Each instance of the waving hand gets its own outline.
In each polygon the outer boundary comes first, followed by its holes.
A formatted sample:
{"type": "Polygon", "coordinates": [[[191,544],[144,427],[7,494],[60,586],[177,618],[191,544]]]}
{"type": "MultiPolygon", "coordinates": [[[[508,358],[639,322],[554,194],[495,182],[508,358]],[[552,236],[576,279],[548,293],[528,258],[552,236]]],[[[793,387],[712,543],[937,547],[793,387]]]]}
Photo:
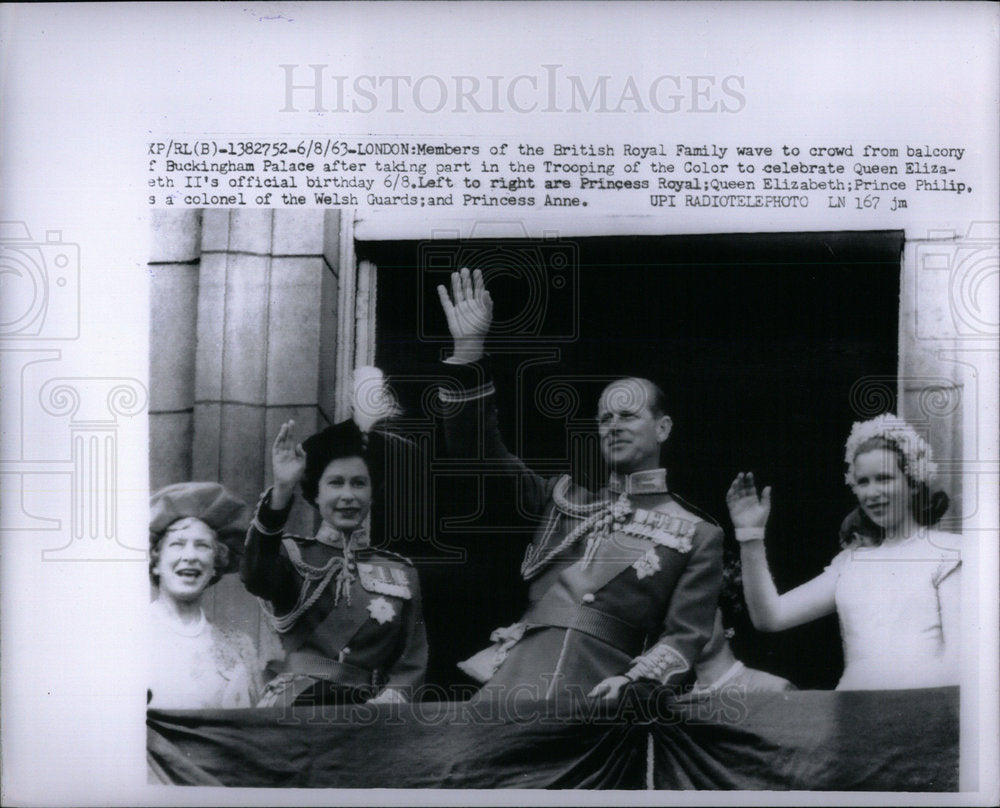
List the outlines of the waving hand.
{"type": "Polygon", "coordinates": [[[454,359],[463,362],[475,362],[483,355],[485,340],[492,322],[493,304],[490,294],[486,289],[481,270],[477,269],[471,273],[467,268],[451,274],[451,296],[442,284],[437,289],[454,344],[454,359]]]}

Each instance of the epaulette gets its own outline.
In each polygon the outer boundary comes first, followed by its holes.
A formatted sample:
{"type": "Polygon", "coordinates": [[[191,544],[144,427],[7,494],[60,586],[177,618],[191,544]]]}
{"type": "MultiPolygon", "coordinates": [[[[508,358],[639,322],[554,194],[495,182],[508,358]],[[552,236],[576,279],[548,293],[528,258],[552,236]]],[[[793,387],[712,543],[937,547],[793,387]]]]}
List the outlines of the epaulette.
{"type": "Polygon", "coordinates": [[[595,499],[593,493],[587,489],[574,482],[569,474],[564,474],[558,480],[552,491],[552,499],[558,510],[565,514],[575,518],[585,518],[605,508],[608,504],[603,500],[595,499]]]}
{"type": "Polygon", "coordinates": [[[286,533],[282,533],[282,539],[288,539],[301,544],[317,542],[314,537],[306,537],[285,532],[286,533]]]}
{"type": "Polygon", "coordinates": [[[718,521],[706,512],[692,504],[671,490],[670,494],[672,498],[693,514],[702,520],[717,527],[721,527],[718,521]]]}

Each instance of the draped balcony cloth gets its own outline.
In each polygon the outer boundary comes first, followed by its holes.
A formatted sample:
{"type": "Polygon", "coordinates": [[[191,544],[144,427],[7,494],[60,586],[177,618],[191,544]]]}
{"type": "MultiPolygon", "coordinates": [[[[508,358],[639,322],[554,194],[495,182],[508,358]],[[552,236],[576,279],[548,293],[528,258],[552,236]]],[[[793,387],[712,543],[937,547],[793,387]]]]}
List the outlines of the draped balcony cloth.
{"type": "Polygon", "coordinates": [[[147,756],[151,783],[253,787],[539,789],[694,789],[872,791],[957,791],[959,754],[958,687],[921,690],[836,692],[732,693],[682,704],[659,691],[628,689],[616,711],[581,702],[567,708],[552,703],[517,701],[504,710],[491,703],[431,702],[411,705],[182,711],[150,710],[147,715],[147,756]]]}

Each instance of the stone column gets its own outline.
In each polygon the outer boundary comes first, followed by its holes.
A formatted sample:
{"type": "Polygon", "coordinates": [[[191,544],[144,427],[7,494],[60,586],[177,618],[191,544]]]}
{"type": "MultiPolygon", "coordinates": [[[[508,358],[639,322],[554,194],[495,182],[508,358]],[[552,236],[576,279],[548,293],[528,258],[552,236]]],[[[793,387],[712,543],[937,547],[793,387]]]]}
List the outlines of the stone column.
{"type": "Polygon", "coordinates": [[[995,413],[990,413],[989,402],[995,398],[997,378],[983,378],[982,367],[996,367],[1000,326],[997,320],[996,297],[998,268],[996,223],[973,223],[965,233],[950,231],[928,233],[926,238],[908,240],[905,248],[901,286],[899,398],[900,414],[928,436],[939,468],[939,481],[953,501],[942,527],[955,532],[963,531],[963,520],[979,512],[982,486],[995,486],[995,474],[989,471],[994,460],[988,447],[996,440],[995,413]]]}
{"type": "Polygon", "coordinates": [[[195,368],[195,348],[197,340],[197,312],[201,243],[201,210],[170,211],[154,210],[153,214],[151,250],[148,269],[150,277],[150,370],[149,452],[150,490],[154,491],[168,484],[192,479],[192,451],[195,368]]]}
{"type": "MultiPolygon", "coordinates": [[[[191,479],[218,480],[252,505],[271,480],[270,451],[281,423],[294,418],[300,440],[326,424],[333,409],[328,392],[337,382],[331,369],[336,360],[337,288],[339,245],[339,217],[318,210],[210,210],[203,213],[197,305],[197,339],[194,355],[194,386],[191,479]]],[[[235,576],[227,576],[215,587],[205,607],[213,619],[236,626],[257,637],[265,658],[276,651],[275,638],[260,620],[259,609],[235,576]]],[[[298,499],[286,529],[309,536],[315,528],[314,510],[298,499]]]]}

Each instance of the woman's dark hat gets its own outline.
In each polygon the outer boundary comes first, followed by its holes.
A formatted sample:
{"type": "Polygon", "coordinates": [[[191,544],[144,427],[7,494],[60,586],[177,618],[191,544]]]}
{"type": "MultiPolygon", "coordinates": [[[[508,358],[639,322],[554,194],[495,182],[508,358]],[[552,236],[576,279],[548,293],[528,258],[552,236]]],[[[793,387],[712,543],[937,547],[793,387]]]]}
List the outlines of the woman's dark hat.
{"type": "Polygon", "coordinates": [[[315,506],[319,481],[326,467],[334,460],[346,457],[360,457],[366,462],[374,492],[383,488],[390,440],[404,440],[378,430],[363,432],[353,420],[346,420],[324,429],[305,440],[302,445],[306,455],[306,467],[301,483],[302,493],[307,502],[315,506]]]}

